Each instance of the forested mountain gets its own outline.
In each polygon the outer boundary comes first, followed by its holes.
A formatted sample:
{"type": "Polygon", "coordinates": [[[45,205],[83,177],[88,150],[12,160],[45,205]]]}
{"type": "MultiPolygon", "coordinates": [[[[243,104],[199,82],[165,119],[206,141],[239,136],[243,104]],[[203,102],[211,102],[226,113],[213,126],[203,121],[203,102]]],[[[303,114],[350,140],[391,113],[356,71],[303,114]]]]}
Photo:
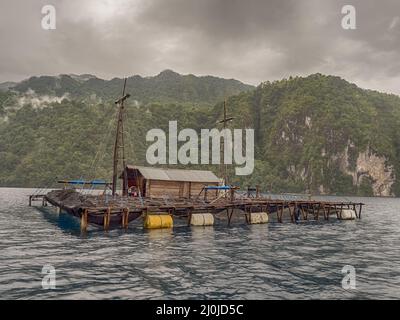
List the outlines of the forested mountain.
{"type": "Polygon", "coordinates": [[[274,190],[307,191],[324,194],[400,195],[400,131],[400,97],[362,89],[337,77],[316,74],[305,78],[298,77],[280,81],[262,83],[256,90],[233,97],[229,101],[232,110],[239,115],[235,121],[235,126],[240,127],[246,126],[255,128],[257,152],[257,173],[250,178],[252,184],[261,184],[274,190]]]}
{"type": "MultiPolygon", "coordinates": [[[[240,93],[240,92],[254,88],[253,86],[247,85],[233,79],[229,80],[210,76],[201,77],[197,77],[193,75],[181,75],[170,70],[166,70],[153,77],[146,77],[136,76],[128,77],[127,84],[130,93],[139,104],[146,104],[151,102],[170,103],[187,103],[194,104],[205,103],[214,104],[228,96],[240,93]]],[[[45,95],[53,95],[60,96],[67,94],[72,98],[88,98],[92,100],[96,99],[107,100],[114,99],[120,95],[123,85],[123,79],[117,78],[110,80],[103,80],[91,75],[61,75],[59,76],[48,76],[32,77],[15,85],[13,89],[21,93],[32,90],[38,94],[45,95]]]]}
{"type": "MultiPolygon", "coordinates": [[[[188,128],[213,128],[222,115],[222,99],[231,90],[236,91],[227,99],[228,113],[235,117],[232,128],[255,128],[256,166],[252,175],[245,177],[232,177],[232,181],[245,187],[249,185],[260,185],[262,189],[274,192],[308,192],[325,194],[400,195],[400,134],[397,129],[400,125],[400,97],[362,89],[337,77],[318,74],[264,83],[255,88],[244,85],[237,81],[207,77],[181,76],[168,70],[153,78],[130,77],[128,81],[128,91],[132,96],[127,107],[127,144],[129,163],[145,164],[145,152],[150,143],[146,143],[145,136],[148,130],[154,128],[167,128],[169,120],[177,120],[179,129],[188,128]],[[146,90],[139,92],[139,83],[151,83],[146,90]]],[[[15,86],[15,91],[0,92],[0,186],[43,186],[51,184],[58,178],[111,178],[111,155],[114,131],[115,106],[109,102],[120,95],[122,79],[105,81],[89,75],[79,76],[61,76],[59,80],[44,77],[32,78],[15,86]]],[[[208,167],[218,173],[218,165],[208,167]]]]}

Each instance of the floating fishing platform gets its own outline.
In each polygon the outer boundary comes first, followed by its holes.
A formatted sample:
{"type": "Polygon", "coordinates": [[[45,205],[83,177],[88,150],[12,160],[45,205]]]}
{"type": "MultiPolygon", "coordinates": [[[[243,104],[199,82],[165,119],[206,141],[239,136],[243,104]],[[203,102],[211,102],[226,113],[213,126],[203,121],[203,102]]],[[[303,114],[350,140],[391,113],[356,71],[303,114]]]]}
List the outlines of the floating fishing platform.
{"type": "Polygon", "coordinates": [[[80,219],[82,229],[86,230],[89,224],[100,226],[106,230],[113,227],[127,228],[130,222],[141,217],[145,220],[150,216],[157,216],[160,220],[159,228],[162,228],[162,216],[168,216],[172,219],[187,219],[188,226],[196,215],[209,215],[213,217],[225,215],[228,224],[230,226],[233,214],[243,217],[247,224],[268,222],[271,215],[275,216],[278,223],[284,222],[284,212],[293,223],[303,221],[324,219],[329,220],[333,217],[340,220],[360,219],[364,203],[308,200],[293,200],[271,199],[264,197],[248,197],[247,195],[237,194],[234,189],[224,196],[209,200],[204,197],[198,197],[191,199],[177,199],[129,197],[104,195],[84,195],[73,189],[65,190],[55,190],[43,195],[36,195],[35,200],[42,198],[42,203],[49,204],[80,219]],[[252,220],[252,216],[256,217],[264,214],[264,218],[252,220]]]}

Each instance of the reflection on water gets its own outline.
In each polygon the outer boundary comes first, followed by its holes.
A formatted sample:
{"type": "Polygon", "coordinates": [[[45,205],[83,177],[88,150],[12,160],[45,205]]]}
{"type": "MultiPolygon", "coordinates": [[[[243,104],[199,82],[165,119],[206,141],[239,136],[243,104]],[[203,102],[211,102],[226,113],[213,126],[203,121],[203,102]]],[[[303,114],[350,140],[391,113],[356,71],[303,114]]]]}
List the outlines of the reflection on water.
{"type": "Polygon", "coordinates": [[[38,207],[38,211],[42,212],[42,217],[49,223],[54,224],[62,230],[75,234],[80,234],[80,224],[78,219],[64,212],[58,213],[54,207],[38,207]]]}
{"type": "Polygon", "coordinates": [[[188,227],[183,223],[177,223],[173,230],[142,230],[140,221],[132,224],[128,230],[111,230],[107,232],[97,228],[91,228],[86,235],[81,235],[78,220],[64,213],[58,214],[50,208],[39,210],[27,206],[27,195],[32,191],[28,189],[4,189],[0,190],[0,298],[47,299],[77,299],[158,299],[208,299],[213,298],[242,299],[299,299],[400,298],[400,225],[398,214],[400,207],[400,199],[350,198],[367,203],[361,221],[329,221],[259,225],[236,224],[228,228],[222,223],[212,227],[188,227]],[[41,286],[41,269],[44,264],[51,264],[56,268],[57,290],[43,290],[41,286]],[[357,271],[356,290],[346,290],[341,287],[343,265],[354,265],[357,271]]]}

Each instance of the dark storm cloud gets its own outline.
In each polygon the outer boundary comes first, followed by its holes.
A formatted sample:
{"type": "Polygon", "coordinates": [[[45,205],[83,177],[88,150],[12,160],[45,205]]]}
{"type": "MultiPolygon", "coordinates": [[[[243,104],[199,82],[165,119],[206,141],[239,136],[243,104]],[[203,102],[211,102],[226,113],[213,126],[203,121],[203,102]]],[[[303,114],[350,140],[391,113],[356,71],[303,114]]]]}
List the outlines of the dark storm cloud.
{"type": "Polygon", "coordinates": [[[400,93],[400,2],[396,0],[377,1],[373,0],[251,0],[247,1],[229,0],[87,0],[37,1],[3,0],[0,5],[0,38],[2,45],[0,52],[0,81],[17,80],[35,74],[90,73],[107,78],[134,74],[153,75],[164,69],[169,68],[182,73],[209,74],[232,78],[255,84],[265,80],[272,80],[293,75],[305,75],[316,72],[339,75],[364,87],[400,93]],[[41,6],[52,3],[57,9],[57,29],[53,31],[42,30],[40,26],[41,6]],[[355,5],[357,14],[357,30],[344,30],[341,26],[341,7],[346,4],[355,5]]]}

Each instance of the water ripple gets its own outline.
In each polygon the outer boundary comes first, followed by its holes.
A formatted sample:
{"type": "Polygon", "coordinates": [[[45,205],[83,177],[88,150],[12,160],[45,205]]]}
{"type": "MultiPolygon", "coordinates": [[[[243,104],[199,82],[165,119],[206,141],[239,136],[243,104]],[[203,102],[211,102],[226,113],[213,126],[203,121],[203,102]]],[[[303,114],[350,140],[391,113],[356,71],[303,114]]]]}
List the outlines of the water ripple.
{"type": "Polygon", "coordinates": [[[208,228],[194,228],[180,227],[173,230],[161,230],[143,231],[138,224],[127,231],[113,230],[107,233],[94,230],[85,235],[80,234],[78,221],[64,214],[58,215],[27,207],[27,195],[33,190],[1,188],[0,193],[0,299],[239,299],[400,299],[400,245],[398,212],[400,208],[400,199],[363,198],[354,200],[367,203],[361,221],[343,222],[334,220],[327,222],[290,223],[246,226],[238,224],[231,227],[219,226],[208,228]],[[55,290],[42,290],[42,268],[46,263],[56,267],[57,286],[55,290]],[[344,290],[341,285],[343,275],[341,271],[345,264],[356,267],[357,279],[355,290],[344,290]]]}

